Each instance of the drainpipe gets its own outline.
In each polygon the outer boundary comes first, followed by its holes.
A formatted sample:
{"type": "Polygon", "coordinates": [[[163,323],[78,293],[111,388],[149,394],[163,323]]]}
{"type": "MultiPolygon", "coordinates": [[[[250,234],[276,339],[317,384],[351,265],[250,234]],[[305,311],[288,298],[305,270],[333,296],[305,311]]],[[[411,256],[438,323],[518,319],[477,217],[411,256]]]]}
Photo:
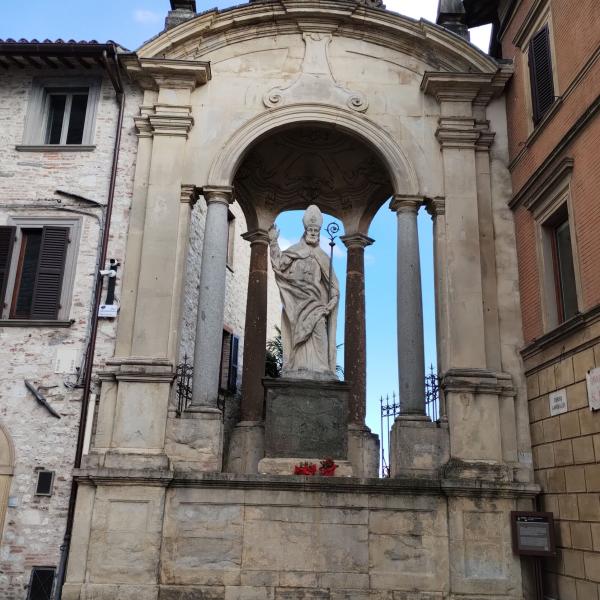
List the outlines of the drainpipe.
{"type": "MultiPolygon", "coordinates": [[[[112,211],[113,207],[125,103],[125,94],[121,78],[116,46],[110,45],[110,57],[106,49],[102,54],[102,60],[115,91],[117,103],[119,107],[110,178],[104,225],[98,264],[101,270],[106,262],[112,211]]],[[[98,312],[101,301],[101,295],[103,284],[103,277],[97,272],[93,298],[93,307],[91,317],[91,327],[89,340],[85,355],[83,381],[83,392],[75,459],[73,468],[78,469],[81,465],[87,417],[91,388],[92,369],[94,360],[98,327],[98,312]]],[[[77,481],[73,478],[69,502],[67,520],[64,538],[61,547],[61,556],[55,584],[53,600],[61,600],[73,527],[77,490],[77,481]]]]}

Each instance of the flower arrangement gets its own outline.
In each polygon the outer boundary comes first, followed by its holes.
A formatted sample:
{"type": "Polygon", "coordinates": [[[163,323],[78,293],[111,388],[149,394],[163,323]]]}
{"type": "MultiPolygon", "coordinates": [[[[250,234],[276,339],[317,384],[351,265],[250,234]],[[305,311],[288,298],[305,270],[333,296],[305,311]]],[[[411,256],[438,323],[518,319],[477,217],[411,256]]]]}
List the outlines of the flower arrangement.
{"type": "MultiPolygon", "coordinates": [[[[338,466],[332,458],[326,458],[320,461],[320,467],[318,467],[318,475],[326,477],[330,477],[335,475],[335,471],[338,466]]],[[[317,475],[317,465],[306,461],[294,466],[294,475],[313,476],[317,475]]]]}
{"type": "Polygon", "coordinates": [[[317,465],[314,463],[304,462],[294,466],[294,475],[298,475],[313,476],[317,473],[317,465]]]}

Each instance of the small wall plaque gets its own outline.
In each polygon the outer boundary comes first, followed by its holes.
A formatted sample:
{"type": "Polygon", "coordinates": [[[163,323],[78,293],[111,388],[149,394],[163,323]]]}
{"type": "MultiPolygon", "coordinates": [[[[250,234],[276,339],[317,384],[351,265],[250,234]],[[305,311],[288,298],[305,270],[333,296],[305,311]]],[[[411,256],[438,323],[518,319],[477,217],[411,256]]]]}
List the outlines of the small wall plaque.
{"type": "Polygon", "coordinates": [[[549,394],[549,403],[551,417],[563,413],[567,412],[568,408],[567,398],[567,394],[566,389],[562,389],[556,391],[549,394]]]}
{"type": "Polygon", "coordinates": [[[541,557],[545,557],[556,556],[553,513],[547,512],[533,512],[511,511],[511,522],[513,550],[516,554],[521,555],[541,557]]]}
{"type": "Polygon", "coordinates": [[[587,382],[587,390],[590,410],[600,410],[600,368],[589,369],[586,376],[587,382]]]}
{"type": "Polygon", "coordinates": [[[103,318],[117,318],[119,306],[116,304],[103,304],[99,306],[98,317],[103,318]]]}

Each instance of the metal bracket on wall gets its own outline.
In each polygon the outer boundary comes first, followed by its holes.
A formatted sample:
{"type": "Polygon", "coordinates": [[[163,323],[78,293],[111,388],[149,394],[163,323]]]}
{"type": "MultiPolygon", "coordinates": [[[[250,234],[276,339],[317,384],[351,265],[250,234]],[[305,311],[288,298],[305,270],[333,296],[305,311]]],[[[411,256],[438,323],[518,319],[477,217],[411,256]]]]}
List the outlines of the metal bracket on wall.
{"type": "Polygon", "coordinates": [[[38,402],[40,404],[46,408],[51,415],[59,419],[61,418],[60,414],[51,406],[43,395],[34,386],[30,381],[24,380],[25,385],[27,388],[33,395],[38,402]]]}

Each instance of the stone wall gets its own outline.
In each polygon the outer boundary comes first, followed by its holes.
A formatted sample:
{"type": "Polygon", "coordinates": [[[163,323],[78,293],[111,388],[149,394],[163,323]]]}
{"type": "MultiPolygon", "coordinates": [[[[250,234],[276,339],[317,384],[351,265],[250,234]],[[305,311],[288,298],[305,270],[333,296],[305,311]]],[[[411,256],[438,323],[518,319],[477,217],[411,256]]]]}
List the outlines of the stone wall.
{"type": "MultiPolygon", "coordinates": [[[[15,469],[0,551],[0,596],[4,598],[23,598],[32,566],[57,566],[64,533],[80,413],[82,390],[75,386],[78,375],[69,367],[54,369],[59,351],[77,350],[76,366],[80,367],[88,337],[92,288],[98,259],[101,210],[95,203],[106,204],[118,108],[109,78],[103,79],[96,121],[93,152],[27,152],[14,149],[22,142],[24,123],[33,76],[40,76],[40,72],[26,69],[5,71],[0,78],[0,224],[5,224],[9,217],[81,218],[81,224],[78,252],[71,307],[68,316],[73,323],[67,328],[0,326],[0,419],[15,444],[15,469]],[[55,470],[54,491],[51,497],[34,496],[38,469],[55,470]],[[32,382],[61,416],[60,420],[50,415],[25,388],[24,379],[32,382]],[[57,189],[88,198],[94,202],[85,202],[58,196],[57,189]]],[[[141,97],[135,89],[128,87],[126,109],[108,257],[123,262],[131,191],[137,144],[132,121],[141,97]]],[[[95,361],[99,364],[112,355],[116,324],[113,320],[100,320],[95,361]]],[[[57,74],[73,76],[71,72],[57,74]]]]}
{"type": "Polygon", "coordinates": [[[511,554],[509,513],[518,503],[498,488],[488,496],[475,491],[479,484],[462,484],[463,494],[453,494],[451,481],[387,480],[317,479],[211,475],[169,478],[168,487],[151,486],[153,474],[146,472],[139,486],[120,485],[117,477],[110,486],[90,487],[84,476],[85,494],[95,495],[93,512],[80,511],[78,518],[92,521],[94,529],[90,538],[75,541],[79,549],[74,567],[85,583],[65,586],[65,600],[93,597],[100,600],[133,598],[237,600],[419,600],[522,599],[519,559],[511,554]]]}

